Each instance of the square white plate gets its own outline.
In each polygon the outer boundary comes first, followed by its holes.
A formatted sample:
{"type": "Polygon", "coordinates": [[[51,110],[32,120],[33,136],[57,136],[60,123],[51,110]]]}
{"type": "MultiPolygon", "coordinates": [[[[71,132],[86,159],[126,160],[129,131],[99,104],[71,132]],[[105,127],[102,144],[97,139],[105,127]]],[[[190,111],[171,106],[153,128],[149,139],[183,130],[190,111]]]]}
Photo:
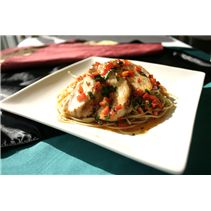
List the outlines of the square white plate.
{"type": "Polygon", "coordinates": [[[186,165],[191,139],[196,112],[201,92],[205,75],[203,72],[194,71],[173,67],[137,61],[131,61],[143,66],[162,83],[166,87],[168,91],[176,97],[177,105],[176,109],[171,117],[143,134],[134,136],[121,134],[101,129],[85,126],[78,124],[63,123],[59,121],[56,106],[56,101],[58,93],[73,80],[67,72],[70,71],[77,75],[87,71],[91,64],[96,61],[101,62],[105,62],[111,58],[91,57],[64,68],[38,81],[16,93],[2,101],[0,107],[5,110],[36,121],[58,129],[94,143],[108,149],[145,164],[170,173],[179,174],[183,172],[186,165]]]}

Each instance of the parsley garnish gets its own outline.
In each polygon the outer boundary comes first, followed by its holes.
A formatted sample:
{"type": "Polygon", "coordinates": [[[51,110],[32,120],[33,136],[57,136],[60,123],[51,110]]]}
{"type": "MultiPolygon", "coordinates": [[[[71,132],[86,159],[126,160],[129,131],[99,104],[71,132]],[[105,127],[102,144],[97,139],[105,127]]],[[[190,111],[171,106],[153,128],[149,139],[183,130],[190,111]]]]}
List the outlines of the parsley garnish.
{"type": "Polygon", "coordinates": [[[112,69],[108,71],[104,79],[107,80],[110,76],[113,71],[113,69],[112,69]]]}
{"type": "Polygon", "coordinates": [[[138,106],[142,106],[143,104],[142,98],[138,96],[137,97],[133,97],[132,96],[131,101],[133,108],[137,108],[138,106]]]}
{"type": "Polygon", "coordinates": [[[147,89],[145,89],[145,93],[146,91],[149,95],[150,93],[151,92],[147,89]]]}
{"type": "Polygon", "coordinates": [[[101,91],[102,96],[107,97],[109,97],[109,94],[112,92],[116,91],[116,87],[110,86],[104,86],[102,89],[102,93],[101,91]]]}
{"type": "Polygon", "coordinates": [[[95,76],[94,80],[97,81],[101,82],[105,82],[105,78],[104,78],[100,75],[96,75],[98,76],[95,76]]]}
{"type": "Polygon", "coordinates": [[[95,97],[91,91],[89,91],[88,94],[90,98],[90,99],[94,99],[95,97]]]}

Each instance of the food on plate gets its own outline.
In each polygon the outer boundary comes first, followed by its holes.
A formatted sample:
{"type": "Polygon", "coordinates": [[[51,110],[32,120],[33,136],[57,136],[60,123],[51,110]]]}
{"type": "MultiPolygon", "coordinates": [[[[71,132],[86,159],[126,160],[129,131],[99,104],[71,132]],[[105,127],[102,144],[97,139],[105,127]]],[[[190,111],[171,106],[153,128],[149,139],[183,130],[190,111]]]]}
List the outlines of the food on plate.
{"type": "Polygon", "coordinates": [[[135,134],[135,132],[143,130],[144,126],[150,123],[156,122],[175,107],[174,99],[171,97],[167,91],[156,78],[140,65],[135,64],[128,60],[118,59],[114,59],[104,63],[95,62],[83,75],[75,76],[75,80],[71,83],[59,94],[57,102],[59,115],[61,120],[67,122],[77,122],[81,124],[85,124],[91,126],[99,127],[116,131],[135,134]]]}

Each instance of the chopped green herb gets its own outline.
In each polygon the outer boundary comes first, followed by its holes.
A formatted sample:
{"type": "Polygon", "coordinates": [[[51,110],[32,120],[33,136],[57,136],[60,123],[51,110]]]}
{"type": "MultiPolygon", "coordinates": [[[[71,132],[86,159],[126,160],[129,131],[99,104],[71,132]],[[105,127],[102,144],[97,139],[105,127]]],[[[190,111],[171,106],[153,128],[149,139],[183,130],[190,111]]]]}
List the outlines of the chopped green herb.
{"type": "Polygon", "coordinates": [[[135,108],[138,106],[137,100],[136,102],[135,98],[132,98],[131,102],[134,109],[135,108]]]}
{"type": "Polygon", "coordinates": [[[144,102],[143,102],[141,97],[137,96],[138,97],[133,97],[131,100],[131,101],[133,108],[137,108],[139,106],[143,105],[144,102]]]}
{"type": "Polygon", "coordinates": [[[103,121],[102,120],[98,120],[98,122],[96,122],[100,125],[103,125],[103,121]]]}
{"type": "Polygon", "coordinates": [[[96,114],[95,118],[96,122],[100,125],[104,124],[103,123],[102,119],[101,121],[98,114],[97,116],[96,114]]]}
{"type": "Polygon", "coordinates": [[[90,99],[94,99],[95,97],[91,91],[89,91],[88,94],[90,98],[90,99]]]}
{"type": "Polygon", "coordinates": [[[101,91],[102,96],[107,97],[109,97],[109,94],[112,92],[116,91],[116,87],[110,86],[104,86],[102,89],[102,93],[101,91]]]}
{"type": "Polygon", "coordinates": [[[145,77],[147,77],[145,73],[141,71],[140,73],[139,71],[139,74],[145,77]]]}
{"type": "Polygon", "coordinates": [[[111,118],[109,116],[105,116],[105,120],[107,121],[111,118]]]}
{"type": "Polygon", "coordinates": [[[94,80],[96,81],[103,82],[105,81],[105,77],[104,79],[101,75],[96,75],[98,76],[95,76],[94,80]]]}
{"type": "Polygon", "coordinates": [[[96,115],[95,118],[96,121],[99,121],[99,115],[96,115]]]}
{"type": "Polygon", "coordinates": [[[120,60],[118,60],[117,63],[119,65],[123,65],[123,62],[120,60]]]}
{"type": "Polygon", "coordinates": [[[120,81],[120,77],[116,77],[117,81],[120,81]]]}
{"type": "Polygon", "coordinates": [[[108,71],[104,78],[106,81],[108,79],[113,71],[113,69],[112,69],[108,71]]]}
{"type": "Polygon", "coordinates": [[[147,89],[145,89],[145,93],[146,91],[149,95],[150,93],[151,92],[147,89]]]}

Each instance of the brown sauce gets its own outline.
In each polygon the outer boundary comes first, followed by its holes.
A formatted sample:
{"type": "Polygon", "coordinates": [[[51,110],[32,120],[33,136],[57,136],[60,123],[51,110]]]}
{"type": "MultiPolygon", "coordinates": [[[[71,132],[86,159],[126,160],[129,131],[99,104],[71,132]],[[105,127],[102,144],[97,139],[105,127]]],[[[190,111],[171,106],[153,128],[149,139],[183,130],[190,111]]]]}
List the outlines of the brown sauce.
{"type": "Polygon", "coordinates": [[[132,128],[117,130],[119,129],[112,129],[105,127],[107,126],[100,125],[102,126],[96,125],[96,127],[106,129],[104,130],[109,130],[115,132],[123,134],[132,135],[132,136],[140,134],[143,134],[150,130],[152,128],[163,122],[168,119],[172,117],[173,112],[174,112],[176,107],[174,105],[174,107],[164,114],[162,117],[158,118],[152,118],[150,119],[146,122],[139,125],[137,125],[132,128]]]}

